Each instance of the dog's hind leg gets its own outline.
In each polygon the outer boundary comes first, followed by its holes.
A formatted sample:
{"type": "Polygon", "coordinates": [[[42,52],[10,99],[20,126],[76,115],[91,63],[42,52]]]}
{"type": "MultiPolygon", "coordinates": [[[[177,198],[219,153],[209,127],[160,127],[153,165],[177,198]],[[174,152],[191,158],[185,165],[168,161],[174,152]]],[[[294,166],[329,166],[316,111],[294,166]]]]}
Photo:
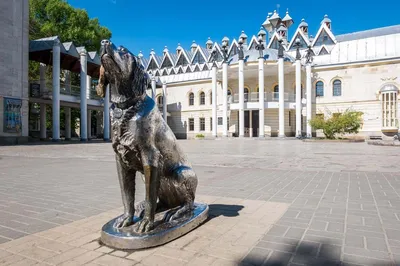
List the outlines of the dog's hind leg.
{"type": "Polygon", "coordinates": [[[176,193],[173,193],[178,196],[181,203],[178,208],[175,208],[167,212],[164,217],[165,221],[170,221],[178,219],[182,217],[188,213],[188,212],[193,210],[194,206],[195,193],[197,186],[197,177],[192,168],[182,166],[175,170],[174,175],[171,181],[179,184],[171,187],[176,187],[176,193]]]}

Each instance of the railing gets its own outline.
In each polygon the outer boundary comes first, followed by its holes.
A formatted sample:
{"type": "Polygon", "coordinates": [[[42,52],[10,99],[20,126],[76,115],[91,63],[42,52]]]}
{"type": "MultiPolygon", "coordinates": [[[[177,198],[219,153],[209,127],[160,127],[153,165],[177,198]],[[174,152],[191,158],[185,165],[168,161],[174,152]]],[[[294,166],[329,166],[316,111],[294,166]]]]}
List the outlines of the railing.
{"type": "MultiPolygon", "coordinates": [[[[264,95],[264,101],[267,102],[275,102],[279,101],[279,93],[277,92],[265,92],[264,95]]],[[[250,93],[244,93],[244,102],[258,102],[259,100],[259,93],[257,92],[252,92],[250,93]]],[[[295,100],[295,94],[290,93],[286,93],[285,92],[284,97],[285,102],[294,102],[295,100]]],[[[234,94],[232,98],[234,99],[230,102],[236,103],[239,103],[239,94],[234,94]]]]}
{"type": "MultiPolygon", "coordinates": [[[[72,85],[71,84],[69,89],[64,82],[60,82],[60,94],[74,96],[76,97],[80,97],[80,86],[72,85]]],[[[46,94],[50,96],[53,90],[53,86],[52,82],[48,81],[46,83],[46,91],[45,91],[41,89],[40,91],[40,95],[42,96],[46,94]]],[[[89,99],[93,99],[98,100],[102,99],[102,97],[98,96],[96,90],[91,88],[90,92],[89,99]]],[[[40,81],[36,80],[32,80],[34,81],[30,81],[30,83],[35,83],[40,84],[40,81]]]]}

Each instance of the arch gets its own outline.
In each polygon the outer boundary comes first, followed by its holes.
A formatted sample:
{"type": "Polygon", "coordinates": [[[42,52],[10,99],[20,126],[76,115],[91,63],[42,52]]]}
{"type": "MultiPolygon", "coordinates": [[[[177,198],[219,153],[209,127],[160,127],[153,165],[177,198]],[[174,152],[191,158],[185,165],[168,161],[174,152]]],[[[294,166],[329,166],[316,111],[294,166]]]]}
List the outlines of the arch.
{"type": "Polygon", "coordinates": [[[200,91],[199,96],[199,104],[201,105],[205,105],[205,93],[204,91],[200,91]]]}
{"type": "Polygon", "coordinates": [[[398,102],[399,88],[396,84],[390,83],[385,83],[379,91],[381,95],[380,97],[381,103],[382,125],[382,130],[388,132],[398,132],[399,125],[398,122],[398,102]]]}
{"type": "Polygon", "coordinates": [[[379,92],[381,93],[387,91],[395,91],[400,92],[400,85],[396,84],[397,83],[388,82],[386,83],[385,83],[380,87],[379,92]],[[393,87],[391,88],[389,90],[389,87],[393,87]]]}
{"type": "Polygon", "coordinates": [[[342,81],[340,79],[336,78],[337,79],[333,80],[332,85],[332,95],[335,96],[341,96],[342,94],[342,81]]]}
{"type": "Polygon", "coordinates": [[[316,97],[323,97],[324,95],[324,82],[321,80],[319,80],[315,82],[315,93],[316,97]]]}
{"type": "Polygon", "coordinates": [[[273,96],[274,101],[275,100],[279,100],[279,84],[275,84],[273,87],[273,94],[272,92],[273,96]]]}
{"type": "Polygon", "coordinates": [[[194,93],[192,92],[190,92],[188,96],[188,98],[189,106],[193,106],[194,104],[194,93]]]}
{"type": "Polygon", "coordinates": [[[156,102],[157,106],[160,110],[161,111],[163,107],[163,94],[160,94],[156,95],[156,102]]]}

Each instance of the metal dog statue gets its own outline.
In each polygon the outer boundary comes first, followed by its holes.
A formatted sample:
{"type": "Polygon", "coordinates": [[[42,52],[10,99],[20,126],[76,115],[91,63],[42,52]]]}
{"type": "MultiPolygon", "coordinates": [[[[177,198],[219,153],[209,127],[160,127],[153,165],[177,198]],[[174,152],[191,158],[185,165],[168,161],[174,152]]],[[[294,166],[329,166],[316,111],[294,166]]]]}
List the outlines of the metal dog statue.
{"type": "Polygon", "coordinates": [[[141,66],[139,59],[123,47],[116,48],[109,40],[103,40],[101,51],[101,65],[99,83],[97,90],[97,94],[104,97],[106,85],[110,84],[111,101],[114,107],[111,113],[112,137],[112,145],[115,153],[118,175],[124,208],[124,213],[114,224],[114,228],[125,228],[134,224],[135,204],[135,178],[136,172],[140,172],[144,175],[145,187],[145,198],[141,215],[142,219],[138,221],[136,233],[147,233],[155,228],[155,214],[162,211],[167,211],[164,220],[168,222],[178,219],[187,213],[193,210],[197,182],[197,177],[186,157],[179,147],[174,134],[166,123],[153,100],[145,94],[149,84],[149,77],[141,66]]]}

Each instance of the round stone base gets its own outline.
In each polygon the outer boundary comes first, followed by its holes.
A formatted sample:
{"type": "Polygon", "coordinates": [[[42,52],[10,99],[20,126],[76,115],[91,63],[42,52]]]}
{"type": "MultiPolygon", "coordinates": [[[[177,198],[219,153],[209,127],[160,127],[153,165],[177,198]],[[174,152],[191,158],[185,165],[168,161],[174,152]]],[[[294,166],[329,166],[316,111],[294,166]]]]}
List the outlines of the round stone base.
{"type": "Polygon", "coordinates": [[[127,250],[133,250],[142,249],[162,245],[175,239],[189,232],[197,227],[208,218],[208,205],[200,203],[194,203],[195,209],[190,213],[179,219],[169,222],[161,222],[163,215],[163,213],[156,214],[155,224],[159,223],[152,231],[145,233],[139,233],[135,232],[136,224],[141,218],[134,217],[135,224],[129,227],[121,229],[118,229],[113,226],[115,222],[119,217],[117,217],[111,220],[103,226],[101,234],[101,242],[106,245],[113,248],[127,250]]]}

